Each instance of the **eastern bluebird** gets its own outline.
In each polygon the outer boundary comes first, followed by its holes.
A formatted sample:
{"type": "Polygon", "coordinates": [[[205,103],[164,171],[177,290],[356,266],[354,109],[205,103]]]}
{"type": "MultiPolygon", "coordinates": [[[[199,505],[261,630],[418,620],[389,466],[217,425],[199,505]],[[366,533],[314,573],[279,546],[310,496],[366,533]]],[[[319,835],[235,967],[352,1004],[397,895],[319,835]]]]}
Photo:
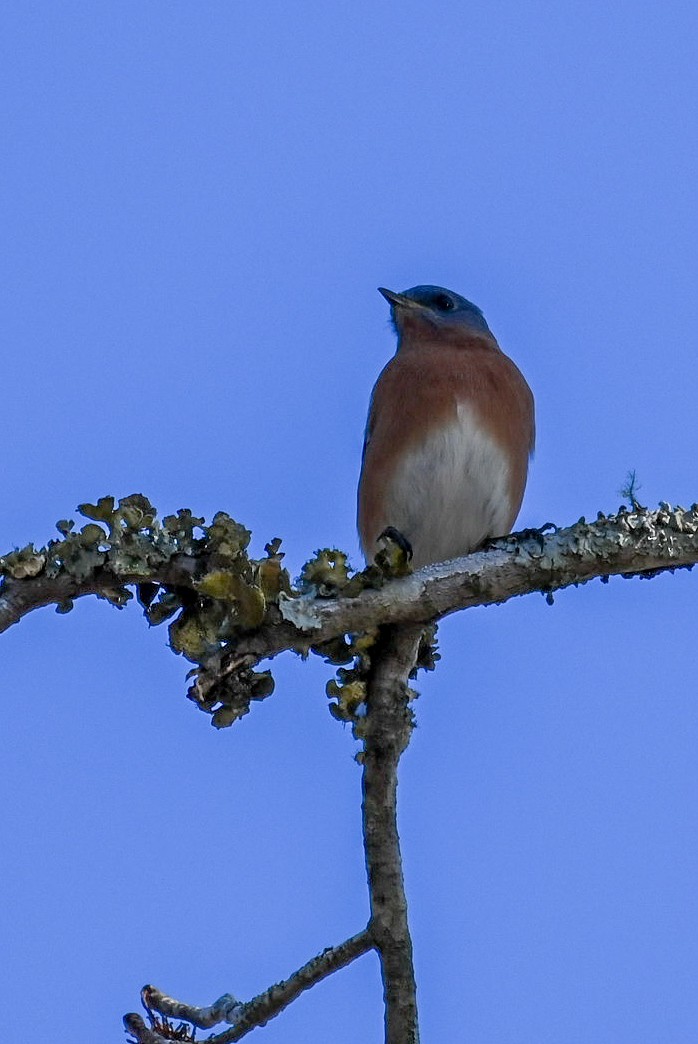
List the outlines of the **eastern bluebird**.
{"type": "Polygon", "coordinates": [[[423,285],[398,293],[379,288],[391,306],[391,316],[398,338],[397,352],[379,376],[371,397],[358,494],[358,528],[364,556],[370,561],[377,550],[377,541],[385,529],[392,526],[410,543],[414,568],[468,554],[488,539],[510,532],[521,505],[534,438],[534,406],[532,393],[516,365],[502,352],[480,309],[459,295],[442,287],[423,285]]]}

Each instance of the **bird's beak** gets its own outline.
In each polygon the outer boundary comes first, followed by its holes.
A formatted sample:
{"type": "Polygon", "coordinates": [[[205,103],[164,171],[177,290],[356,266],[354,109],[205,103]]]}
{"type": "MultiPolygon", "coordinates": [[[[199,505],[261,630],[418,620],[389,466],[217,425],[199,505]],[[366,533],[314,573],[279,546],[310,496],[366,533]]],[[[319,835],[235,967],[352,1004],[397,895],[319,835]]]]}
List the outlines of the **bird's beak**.
{"type": "Polygon", "coordinates": [[[394,292],[383,287],[377,288],[381,294],[393,307],[397,307],[414,310],[422,307],[415,301],[402,294],[394,292]]]}

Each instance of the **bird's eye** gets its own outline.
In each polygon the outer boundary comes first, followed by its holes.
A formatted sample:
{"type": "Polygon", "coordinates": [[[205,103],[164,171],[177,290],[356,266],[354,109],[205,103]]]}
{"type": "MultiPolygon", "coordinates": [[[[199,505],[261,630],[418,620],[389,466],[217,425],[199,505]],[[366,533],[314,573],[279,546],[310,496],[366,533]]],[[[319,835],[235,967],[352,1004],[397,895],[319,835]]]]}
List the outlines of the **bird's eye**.
{"type": "Polygon", "coordinates": [[[440,311],[448,311],[453,310],[454,306],[453,300],[445,294],[439,294],[434,299],[434,307],[440,311]]]}

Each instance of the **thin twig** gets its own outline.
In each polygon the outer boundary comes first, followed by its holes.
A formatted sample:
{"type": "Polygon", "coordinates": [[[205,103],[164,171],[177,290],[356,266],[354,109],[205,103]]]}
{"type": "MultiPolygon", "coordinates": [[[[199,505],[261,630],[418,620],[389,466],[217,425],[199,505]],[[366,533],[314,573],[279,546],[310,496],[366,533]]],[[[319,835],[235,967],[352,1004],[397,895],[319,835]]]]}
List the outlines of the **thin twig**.
{"type": "Polygon", "coordinates": [[[152,985],[145,985],[141,991],[141,999],[144,1006],[149,1012],[156,1012],[165,1017],[184,1020],[199,1028],[208,1028],[227,1021],[231,1022],[235,1020],[235,1015],[242,1007],[241,1003],[230,994],[226,994],[216,1000],[213,1004],[206,1006],[196,1006],[187,1004],[165,994],[152,985]]]}
{"type": "MultiPolygon", "coordinates": [[[[144,1000],[149,1008],[166,1017],[180,1018],[198,1025],[211,1026],[212,1022],[206,1020],[211,1013],[221,1016],[217,1021],[235,1021],[231,1028],[206,1039],[208,1044],[230,1044],[239,1040],[252,1030],[264,1025],[288,1006],[303,992],[373,948],[375,944],[368,928],[336,946],[327,948],[296,971],[289,978],[274,985],[248,1002],[241,1004],[229,997],[228,1011],[224,1011],[227,998],[222,998],[207,1009],[187,1005],[167,996],[151,986],[144,988],[144,1000]]],[[[160,1044],[165,1038],[153,1033],[139,1015],[129,1014],[123,1018],[126,1027],[139,1044],[160,1044]]]]}
{"type": "Polygon", "coordinates": [[[414,664],[422,628],[413,626],[382,627],[378,641],[371,652],[371,669],[367,684],[367,714],[363,777],[363,827],[365,854],[371,905],[371,928],[380,957],[385,1007],[385,1044],[417,1044],[419,1037],[415,981],[397,823],[397,770],[400,757],[409,742],[413,719],[408,704],[407,678],[414,664]]]}
{"type": "Polygon", "coordinates": [[[181,554],[152,568],[146,576],[142,571],[131,574],[127,571],[114,572],[111,568],[99,566],[82,579],[61,573],[57,577],[42,575],[20,579],[4,576],[0,588],[0,633],[4,632],[34,610],[53,604],[58,605],[83,596],[95,595],[122,585],[140,584],[145,581],[189,588],[193,589],[193,580],[198,561],[195,556],[181,554]]]}
{"type": "Polygon", "coordinates": [[[171,1038],[165,1037],[153,1029],[148,1027],[140,1014],[136,1013],[130,1013],[123,1017],[123,1023],[126,1030],[131,1036],[132,1040],[140,1044],[171,1044],[171,1038]]]}

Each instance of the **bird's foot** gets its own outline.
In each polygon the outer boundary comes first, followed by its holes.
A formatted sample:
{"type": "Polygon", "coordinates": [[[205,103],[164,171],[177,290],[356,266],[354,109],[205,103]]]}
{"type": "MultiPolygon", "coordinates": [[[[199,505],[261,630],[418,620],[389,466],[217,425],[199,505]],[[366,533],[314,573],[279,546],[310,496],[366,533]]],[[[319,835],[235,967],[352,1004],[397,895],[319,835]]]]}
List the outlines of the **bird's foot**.
{"type": "Polygon", "coordinates": [[[413,555],[413,550],[410,541],[396,528],[392,526],[387,526],[378,537],[378,541],[391,541],[396,544],[405,555],[408,561],[412,559],[413,555]]]}
{"type": "Polygon", "coordinates": [[[387,526],[378,537],[378,542],[381,546],[375,557],[375,561],[383,573],[389,576],[403,576],[411,571],[410,562],[413,556],[412,546],[408,539],[398,530],[392,526],[387,526]]]}
{"type": "Polygon", "coordinates": [[[502,548],[505,543],[512,539],[519,541],[529,539],[535,539],[542,550],[546,531],[558,532],[559,527],[552,522],[548,522],[539,527],[529,527],[513,533],[496,538],[495,537],[486,539],[481,546],[481,550],[490,550],[496,548],[502,548]]]}
{"type": "Polygon", "coordinates": [[[525,528],[514,535],[520,540],[527,539],[535,539],[542,551],[544,545],[545,535],[547,531],[557,532],[559,528],[557,525],[551,522],[547,522],[539,527],[533,527],[525,528]]]}

